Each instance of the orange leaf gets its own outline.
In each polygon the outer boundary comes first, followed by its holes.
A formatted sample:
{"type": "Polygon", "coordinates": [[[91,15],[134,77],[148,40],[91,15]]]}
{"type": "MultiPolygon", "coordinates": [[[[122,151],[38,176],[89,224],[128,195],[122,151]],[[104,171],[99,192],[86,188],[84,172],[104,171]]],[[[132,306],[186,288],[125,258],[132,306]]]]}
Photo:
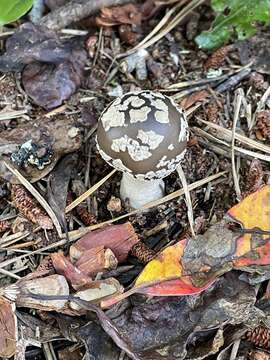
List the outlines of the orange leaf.
{"type": "Polygon", "coordinates": [[[198,293],[210,286],[213,281],[209,281],[201,286],[199,287],[193,285],[192,278],[191,276],[182,276],[183,270],[181,263],[181,259],[186,245],[186,240],[182,240],[175,244],[165,249],[154,259],[148,263],[138,278],[134,286],[139,288],[137,292],[155,296],[174,296],[194,294],[198,293]]]}
{"type": "MultiPolygon", "coordinates": [[[[270,231],[270,185],[266,185],[247,197],[228,211],[228,214],[236,221],[241,224],[244,230],[254,231],[258,230],[265,231],[270,231]]],[[[270,234],[260,234],[261,238],[265,243],[252,243],[252,233],[247,233],[237,239],[236,250],[236,258],[234,261],[234,267],[241,267],[253,265],[270,265],[270,241],[270,234]]]]}

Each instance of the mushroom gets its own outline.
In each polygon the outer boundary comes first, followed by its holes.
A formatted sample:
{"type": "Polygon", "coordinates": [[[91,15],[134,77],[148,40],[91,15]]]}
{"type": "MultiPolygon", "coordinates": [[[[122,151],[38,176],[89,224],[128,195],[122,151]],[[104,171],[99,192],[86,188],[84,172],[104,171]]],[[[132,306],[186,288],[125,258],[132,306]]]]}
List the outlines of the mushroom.
{"type": "Polygon", "coordinates": [[[164,194],[165,185],[162,179],[175,170],[185,155],[188,136],[188,125],[184,111],[175,104],[170,97],[151,91],[139,91],[126,94],[115,100],[104,110],[100,117],[97,132],[97,147],[103,159],[113,167],[123,172],[120,188],[120,195],[123,200],[128,198],[131,206],[136,209],[151,201],[161,198],[164,194]]]}

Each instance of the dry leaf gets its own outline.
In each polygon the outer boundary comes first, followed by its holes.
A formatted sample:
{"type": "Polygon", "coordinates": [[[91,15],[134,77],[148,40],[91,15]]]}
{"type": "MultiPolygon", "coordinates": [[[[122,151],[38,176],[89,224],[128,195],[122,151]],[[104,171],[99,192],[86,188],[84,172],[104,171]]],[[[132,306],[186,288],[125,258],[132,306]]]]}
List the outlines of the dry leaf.
{"type": "Polygon", "coordinates": [[[139,10],[139,7],[135,5],[131,4],[127,4],[122,6],[117,6],[109,8],[105,8],[101,9],[100,14],[96,19],[96,24],[99,26],[110,26],[124,24],[134,24],[138,25],[141,23],[142,19],[142,14],[139,10]]]}
{"type": "Polygon", "coordinates": [[[180,104],[184,109],[188,109],[189,108],[197,102],[200,102],[204,100],[210,95],[208,91],[206,90],[199,90],[201,91],[197,91],[186,97],[180,102],[180,104]]]}
{"type": "Polygon", "coordinates": [[[26,279],[19,280],[18,282],[7,287],[1,290],[4,296],[9,299],[16,302],[16,305],[20,307],[25,307],[43,310],[46,311],[58,311],[64,308],[66,304],[67,300],[42,300],[42,295],[57,296],[61,295],[68,296],[69,294],[69,289],[68,284],[64,276],[58,275],[53,275],[42,278],[38,278],[30,280],[26,279]],[[39,298],[35,298],[31,297],[31,294],[38,295],[41,297],[39,298]]]}
{"type": "Polygon", "coordinates": [[[16,344],[18,336],[17,329],[17,319],[15,313],[15,304],[9,301],[2,297],[0,297],[0,358],[10,358],[15,354],[16,350],[16,344]]]}

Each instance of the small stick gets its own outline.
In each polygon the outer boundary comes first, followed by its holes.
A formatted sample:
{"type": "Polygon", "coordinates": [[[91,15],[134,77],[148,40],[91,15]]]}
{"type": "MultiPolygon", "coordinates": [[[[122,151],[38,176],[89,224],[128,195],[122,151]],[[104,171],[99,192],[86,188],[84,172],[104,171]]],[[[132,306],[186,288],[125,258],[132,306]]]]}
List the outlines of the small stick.
{"type": "Polygon", "coordinates": [[[248,77],[252,71],[251,68],[245,68],[235,75],[230,77],[227,81],[225,81],[221,84],[214,90],[217,92],[222,93],[234,87],[244,79],[248,77]]]}
{"type": "Polygon", "coordinates": [[[98,12],[101,8],[106,7],[114,6],[132,2],[132,0],[90,0],[92,1],[84,0],[73,0],[51,12],[47,15],[42,18],[39,24],[48,27],[49,29],[57,31],[71,24],[98,12]]]}
{"type": "Polygon", "coordinates": [[[239,116],[243,96],[242,92],[238,91],[237,92],[236,97],[236,101],[234,114],[233,121],[232,135],[231,142],[231,159],[232,167],[233,179],[238,202],[239,201],[241,200],[241,192],[239,184],[239,179],[237,175],[236,167],[235,162],[235,139],[236,127],[239,116]]]}

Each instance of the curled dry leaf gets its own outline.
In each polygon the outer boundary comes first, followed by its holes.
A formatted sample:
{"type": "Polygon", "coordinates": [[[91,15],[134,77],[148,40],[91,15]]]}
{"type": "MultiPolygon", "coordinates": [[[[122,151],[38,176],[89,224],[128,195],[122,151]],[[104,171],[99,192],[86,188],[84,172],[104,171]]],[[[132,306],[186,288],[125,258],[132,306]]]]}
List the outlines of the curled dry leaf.
{"type": "Polygon", "coordinates": [[[11,198],[14,206],[29,220],[33,223],[38,225],[45,229],[53,229],[53,224],[51,219],[41,207],[38,203],[24,187],[25,186],[13,184],[11,188],[11,198]]]}
{"type": "Polygon", "coordinates": [[[99,26],[110,26],[124,24],[134,24],[138,25],[141,23],[142,19],[142,14],[138,6],[131,4],[127,4],[125,5],[112,7],[110,8],[105,8],[101,9],[100,14],[96,19],[96,24],[99,26]]]}
{"type": "Polygon", "coordinates": [[[73,262],[77,261],[82,255],[86,251],[94,248],[98,246],[103,246],[112,250],[117,259],[120,263],[125,261],[131,248],[139,241],[138,237],[131,223],[128,222],[123,224],[109,226],[103,229],[97,230],[89,233],[84,236],[73,245],[70,248],[70,255],[73,262]]]}
{"type": "Polygon", "coordinates": [[[87,274],[84,273],[75,266],[66,258],[62,252],[58,253],[55,253],[51,255],[52,262],[55,269],[57,273],[64,276],[74,289],[78,289],[82,288],[93,281],[91,279],[87,274]]]}
{"type": "Polygon", "coordinates": [[[15,354],[16,350],[16,343],[18,339],[17,326],[17,319],[15,313],[15,304],[9,301],[2,297],[0,297],[0,358],[10,358],[15,354]]]}
{"type": "Polygon", "coordinates": [[[20,280],[15,284],[10,285],[2,290],[3,296],[15,302],[17,306],[21,307],[25,307],[37,309],[47,311],[58,311],[64,308],[68,300],[42,300],[42,295],[49,296],[69,296],[69,289],[68,284],[64,276],[58,275],[52,275],[42,278],[38,278],[30,280],[24,279],[20,280]],[[31,297],[31,294],[37,295],[41,298],[35,298],[31,297]]]}
{"type": "Polygon", "coordinates": [[[83,71],[87,56],[86,52],[78,41],[66,40],[61,40],[57,34],[43,27],[29,23],[23,23],[6,42],[6,53],[0,57],[0,71],[4,72],[13,71],[22,71],[25,65],[27,65],[23,72],[22,78],[24,87],[29,96],[33,98],[34,102],[47,109],[59,106],[62,102],[70,97],[75,91],[81,83],[83,76],[83,71]]]}
{"type": "Polygon", "coordinates": [[[18,167],[23,176],[32,182],[36,181],[46,176],[52,170],[59,158],[65,154],[76,151],[80,148],[82,142],[81,127],[75,118],[59,115],[53,119],[41,118],[28,124],[22,125],[9,131],[2,131],[0,134],[0,177],[10,182],[17,182],[17,180],[7,169],[3,161],[11,158],[18,167]],[[26,143],[31,144],[31,149],[34,144],[36,150],[30,154],[24,151],[23,147],[26,143]],[[44,165],[41,169],[38,165],[44,154],[47,160],[46,166],[44,165]],[[48,160],[46,154],[51,154],[48,160]]]}
{"type": "Polygon", "coordinates": [[[99,246],[85,251],[80,257],[75,264],[77,268],[85,274],[93,277],[99,272],[104,272],[105,270],[109,270],[116,269],[118,264],[117,259],[111,249],[105,249],[104,246],[99,246]]]}

